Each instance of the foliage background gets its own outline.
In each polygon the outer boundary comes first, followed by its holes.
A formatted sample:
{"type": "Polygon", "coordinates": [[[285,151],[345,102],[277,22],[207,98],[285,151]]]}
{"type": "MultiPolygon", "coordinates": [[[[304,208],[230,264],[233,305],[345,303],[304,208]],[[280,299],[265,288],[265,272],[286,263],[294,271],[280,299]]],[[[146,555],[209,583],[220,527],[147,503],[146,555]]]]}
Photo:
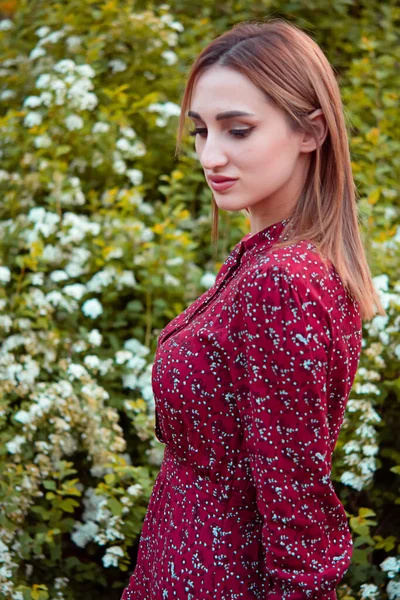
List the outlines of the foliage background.
{"type": "Polygon", "coordinates": [[[339,598],[400,599],[400,452],[398,430],[400,407],[400,177],[400,10],[397,1],[300,0],[172,1],[167,4],[147,1],[117,0],[16,1],[0,2],[0,194],[0,598],[16,600],[119,598],[134,566],[141,527],[164,447],[154,436],[154,410],[150,374],[159,331],[212,283],[231,247],[249,230],[244,215],[221,213],[217,262],[210,247],[211,197],[189,140],[179,162],[173,159],[180,97],[188,68],[203,45],[239,21],[281,16],[300,25],[321,45],[335,69],[344,99],[355,176],[359,193],[360,220],[371,269],[388,315],[364,324],[363,352],[336,450],[332,476],[336,490],[347,511],[354,538],[353,562],[337,591],[339,598]]]}

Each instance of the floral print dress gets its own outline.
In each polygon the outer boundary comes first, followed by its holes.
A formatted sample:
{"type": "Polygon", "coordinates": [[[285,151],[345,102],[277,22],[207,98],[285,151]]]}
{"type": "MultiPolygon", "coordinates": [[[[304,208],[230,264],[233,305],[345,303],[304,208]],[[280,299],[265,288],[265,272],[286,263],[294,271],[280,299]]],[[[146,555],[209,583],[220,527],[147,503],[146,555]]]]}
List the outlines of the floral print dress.
{"type": "Polygon", "coordinates": [[[362,323],[357,302],[346,292],[334,267],[320,256],[311,242],[304,241],[276,250],[273,243],[282,237],[287,218],[253,235],[247,234],[237,243],[219,271],[214,285],[165,327],[159,336],[152,374],[156,411],[156,436],[165,446],[164,458],[154,486],[142,528],[136,565],[121,600],[323,600],[336,600],[335,588],[350,565],[352,541],[343,504],[339,501],[330,478],[332,456],[359,361],[362,338],[362,323]]]}

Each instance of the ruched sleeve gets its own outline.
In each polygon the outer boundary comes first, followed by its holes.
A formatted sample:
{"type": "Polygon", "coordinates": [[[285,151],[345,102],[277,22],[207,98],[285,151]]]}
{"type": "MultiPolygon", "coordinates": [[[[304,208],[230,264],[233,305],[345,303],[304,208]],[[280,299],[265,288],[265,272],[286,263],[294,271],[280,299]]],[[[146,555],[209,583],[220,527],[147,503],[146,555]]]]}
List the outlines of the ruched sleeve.
{"type": "Polygon", "coordinates": [[[269,266],[261,268],[254,268],[244,277],[234,313],[237,320],[232,333],[232,369],[236,400],[243,434],[244,452],[256,489],[257,506],[262,518],[262,553],[268,592],[264,600],[330,600],[336,598],[335,589],[350,565],[352,542],[344,509],[336,495],[330,478],[332,453],[336,439],[332,439],[329,424],[329,368],[334,339],[329,306],[324,305],[320,291],[315,284],[311,285],[304,274],[286,272],[284,266],[269,266]]]}

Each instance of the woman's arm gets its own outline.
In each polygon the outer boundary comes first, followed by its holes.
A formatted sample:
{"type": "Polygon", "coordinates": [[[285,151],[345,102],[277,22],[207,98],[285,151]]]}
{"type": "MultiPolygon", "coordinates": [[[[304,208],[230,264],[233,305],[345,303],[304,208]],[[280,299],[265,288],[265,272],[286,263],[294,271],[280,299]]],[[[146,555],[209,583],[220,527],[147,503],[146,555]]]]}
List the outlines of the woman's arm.
{"type": "Polygon", "coordinates": [[[334,356],[330,322],[335,318],[334,309],[324,305],[317,288],[300,275],[288,275],[282,266],[254,269],[244,278],[237,307],[234,347],[232,366],[238,407],[244,434],[244,449],[257,490],[257,506],[263,518],[262,540],[266,574],[271,584],[266,600],[314,600],[335,597],[334,590],[348,568],[351,559],[352,542],[344,509],[337,497],[330,479],[333,443],[328,420],[329,373],[335,361],[345,360],[346,356],[334,356]]]}

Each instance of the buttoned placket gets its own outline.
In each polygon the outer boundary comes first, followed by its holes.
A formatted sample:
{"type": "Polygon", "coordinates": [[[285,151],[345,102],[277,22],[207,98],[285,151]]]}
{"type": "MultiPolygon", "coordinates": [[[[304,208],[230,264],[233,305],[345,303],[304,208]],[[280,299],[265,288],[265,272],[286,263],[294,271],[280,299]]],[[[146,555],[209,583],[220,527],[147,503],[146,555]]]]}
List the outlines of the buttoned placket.
{"type": "MultiPolygon", "coordinates": [[[[260,251],[268,249],[274,242],[277,236],[278,230],[290,220],[286,219],[278,223],[272,225],[253,235],[249,233],[242,238],[232,252],[229,258],[234,260],[233,264],[227,267],[225,272],[219,280],[218,285],[204,301],[177,326],[166,333],[165,337],[159,340],[161,345],[173,335],[177,333],[189,324],[194,318],[203,313],[218,296],[228,283],[239,271],[241,265],[247,263],[250,257],[259,253],[260,251]],[[273,234],[271,238],[266,237],[269,231],[273,234]]],[[[155,426],[156,436],[160,442],[165,443],[160,428],[157,409],[155,406],[155,426]]]]}
{"type": "MultiPolygon", "coordinates": [[[[159,342],[162,344],[173,335],[185,327],[197,316],[206,310],[212,302],[212,301],[218,297],[220,293],[231,279],[238,271],[241,263],[241,259],[247,251],[242,239],[229,258],[234,258],[234,263],[228,267],[219,282],[219,284],[210,296],[182,323],[168,332],[166,336],[159,342]]],[[[155,430],[157,439],[162,443],[166,443],[163,437],[159,423],[157,408],[155,406],[155,430]]]]}

